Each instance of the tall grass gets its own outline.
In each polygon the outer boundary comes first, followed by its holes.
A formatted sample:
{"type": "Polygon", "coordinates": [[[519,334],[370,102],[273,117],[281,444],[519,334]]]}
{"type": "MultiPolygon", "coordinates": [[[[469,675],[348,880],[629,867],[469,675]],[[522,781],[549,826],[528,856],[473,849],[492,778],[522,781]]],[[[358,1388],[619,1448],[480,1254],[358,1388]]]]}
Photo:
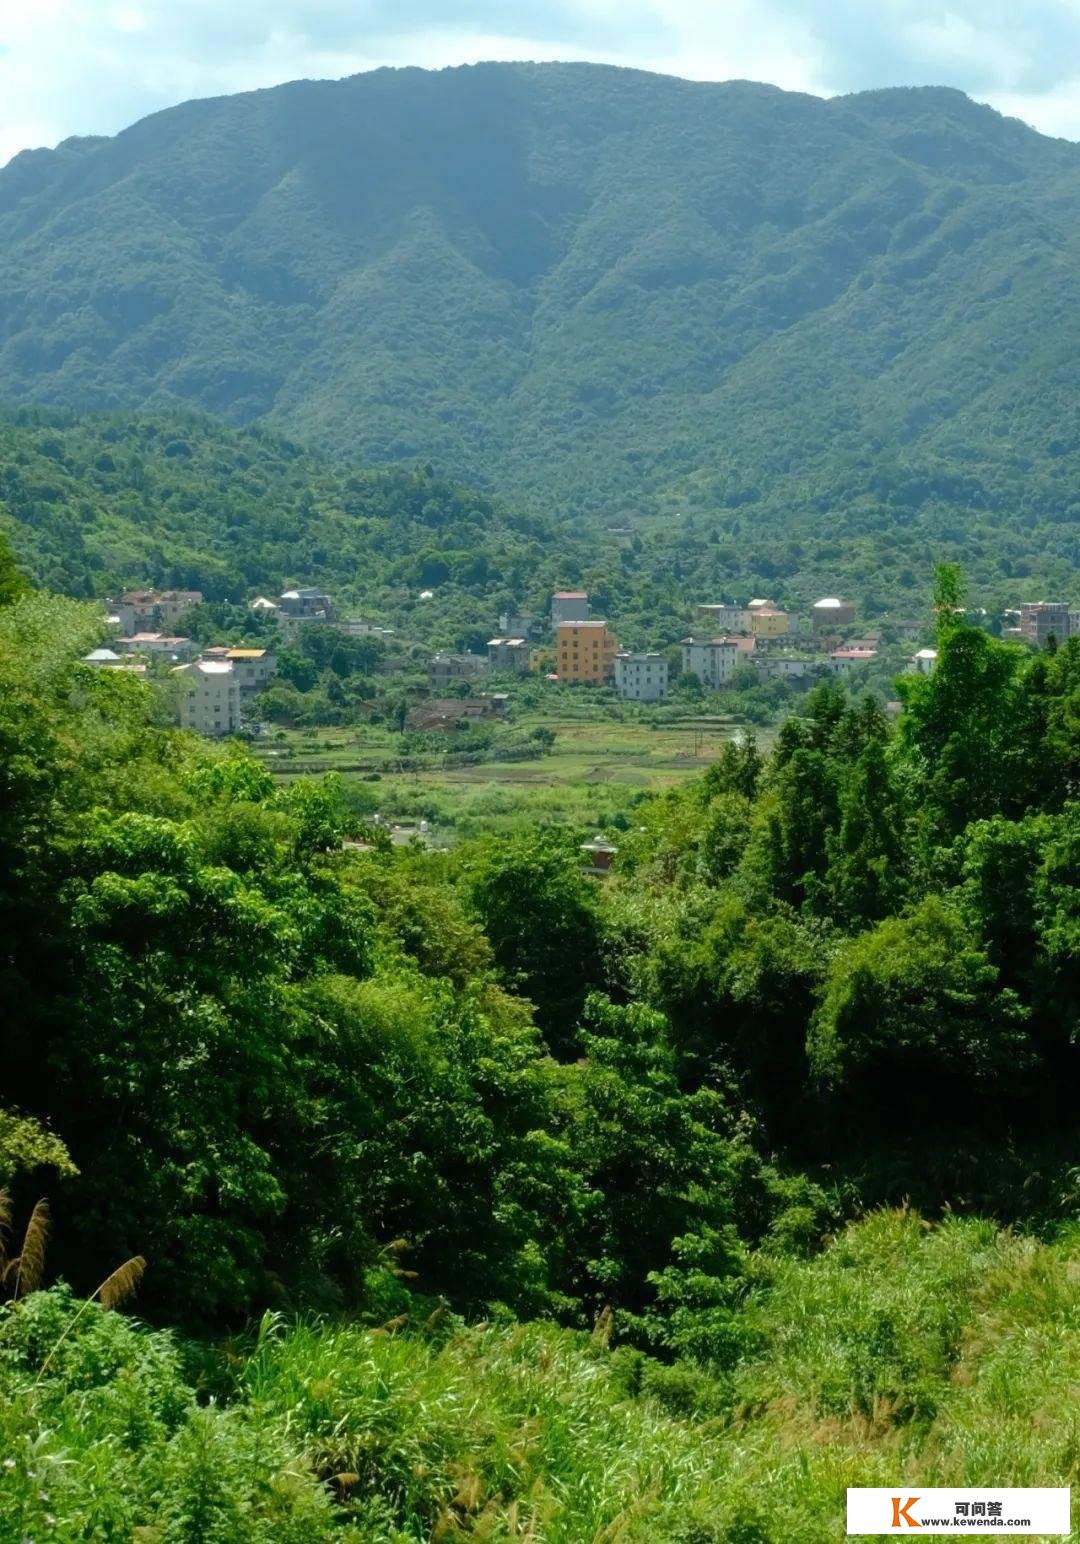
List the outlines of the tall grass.
{"type": "Polygon", "coordinates": [[[723,1381],[687,1363],[667,1367],[626,1347],[543,1323],[465,1326],[444,1313],[397,1315],[382,1326],[269,1318],[231,1347],[187,1347],[94,1304],[63,1339],[76,1305],[61,1287],[4,1308],[0,1328],[0,1538],[138,1540],[143,1544],[296,1544],[350,1538],[380,1544],[458,1539],[529,1540],[539,1544],[816,1544],[843,1537],[843,1490],[849,1484],[1066,1484],[1080,1480],[1080,1234],[1047,1245],[971,1219],[930,1226],[903,1209],[878,1213],[847,1229],[815,1260],[759,1258],[759,1283],[746,1308],[756,1351],[723,1381]]]}

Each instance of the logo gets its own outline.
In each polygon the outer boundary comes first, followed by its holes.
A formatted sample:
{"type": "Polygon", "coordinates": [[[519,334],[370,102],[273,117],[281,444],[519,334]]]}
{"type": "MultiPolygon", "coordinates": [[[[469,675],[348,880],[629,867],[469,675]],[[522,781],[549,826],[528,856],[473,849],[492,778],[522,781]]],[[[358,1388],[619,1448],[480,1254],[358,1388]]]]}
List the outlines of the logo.
{"type": "Polygon", "coordinates": [[[946,1533],[981,1537],[1012,1534],[1069,1535],[1071,1509],[1069,1488],[920,1488],[895,1486],[887,1488],[850,1488],[847,1492],[847,1535],[910,1536],[914,1529],[924,1534],[946,1533]]]}
{"type": "Polygon", "coordinates": [[[911,1515],[910,1509],[920,1498],[915,1496],[909,1498],[902,1506],[900,1497],[892,1497],[893,1511],[893,1527],[900,1528],[902,1519],[909,1527],[920,1528],[922,1524],[911,1515]]]}

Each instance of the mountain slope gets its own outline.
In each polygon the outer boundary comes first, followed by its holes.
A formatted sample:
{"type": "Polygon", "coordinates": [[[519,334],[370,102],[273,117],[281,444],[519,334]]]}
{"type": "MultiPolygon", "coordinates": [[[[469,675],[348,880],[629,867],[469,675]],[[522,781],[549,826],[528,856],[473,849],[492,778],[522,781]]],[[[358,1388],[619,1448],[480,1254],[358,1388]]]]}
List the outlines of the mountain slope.
{"type": "Polygon", "coordinates": [[[0,420],[0,528],[33,584],[80,597],[100,597],[145,584],[199,588],[212,600],[242,600],[254,588],[275,596],[287,583],[325,583],[341,603],[407,626],[410,635],[448,641],[461,631],[486,640],[500,605],[510,605],[532,585],[540,602],[560,578],[560,563],[580,561],[589,548],[570,533],[557,538],[549,521],[501,510],[486,496],[437,476],[430,468],[359,468],[311,453],[263,428],[236,429],[187,412],[74,416],[58,409],[34,409],[0,420]],[[419,603],[421,587],[434,587],[433,599],[419,603]]]}
{"type": "Polygon", "coordinates": [[[842,510],[905,523],[913,510],[941,506],[944,532],[954,514],[985,510],[1072,525],[1080,443],[1075,365],[1080,339],[1080,147],[1049,140],[946,89],[874,92],[826,102],[745,83],[706,85],[597,66],[488,65],[438,72],[390,71],[187,104],[147,119],[113,139],[80,140],[18,157],[0,176],[0,399],[100,408],[185,403],[243,422],[263,418],[325,449],[386,461],[430,458],[445,470],[556,503],[634,509],[667,492],[692,509],[746,511],[774,525],[842,510]]]}

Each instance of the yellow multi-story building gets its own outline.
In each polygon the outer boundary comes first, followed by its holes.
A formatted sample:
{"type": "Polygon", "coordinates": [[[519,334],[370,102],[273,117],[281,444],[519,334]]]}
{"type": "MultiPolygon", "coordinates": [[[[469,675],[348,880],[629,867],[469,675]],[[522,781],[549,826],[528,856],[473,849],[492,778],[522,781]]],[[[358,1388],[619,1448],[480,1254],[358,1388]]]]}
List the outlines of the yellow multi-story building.
{"type": "Polygon", "coordinates": [[[618,643],[605,622],[600,620],[562,622],[556,629],[556,672],[561,682],[601,684],[613,676],[618,643]]]}
{"type": "Polygon", "coordinates": [[[787,613],[773,606],[766,604],[748,610],[749,632],[756,638],[773,638],[787,635],[789,628],[789,618],[787,613]]]}

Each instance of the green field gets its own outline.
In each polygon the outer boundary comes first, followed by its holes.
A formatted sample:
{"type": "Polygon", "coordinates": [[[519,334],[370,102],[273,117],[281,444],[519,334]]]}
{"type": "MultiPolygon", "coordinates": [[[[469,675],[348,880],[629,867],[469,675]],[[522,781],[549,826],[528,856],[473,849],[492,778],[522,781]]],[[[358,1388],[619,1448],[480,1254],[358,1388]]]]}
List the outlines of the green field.
{"type": "Polygon", "coordinates": [[[629,812],[642,794],[658,791],[702,771],[714,759],[724,741],[742,731],[729,717],[666,709],[654,712],[584,700],[523,711],[512,718],[512,730],[524,733],[541,726],[555,732],[553,749],[526,759],[459,765],[454,734],[447,734],[441,747],[403,761],[402,737],[385,728],[366,725],[303,731],[281,731],[254,745],[258,757],[281,779],[330,771],[341,773],[357,803],[394,820],[427,820],[445,836],[509,827],[522,820],[543,819],[599,827],[629,812]]]}

